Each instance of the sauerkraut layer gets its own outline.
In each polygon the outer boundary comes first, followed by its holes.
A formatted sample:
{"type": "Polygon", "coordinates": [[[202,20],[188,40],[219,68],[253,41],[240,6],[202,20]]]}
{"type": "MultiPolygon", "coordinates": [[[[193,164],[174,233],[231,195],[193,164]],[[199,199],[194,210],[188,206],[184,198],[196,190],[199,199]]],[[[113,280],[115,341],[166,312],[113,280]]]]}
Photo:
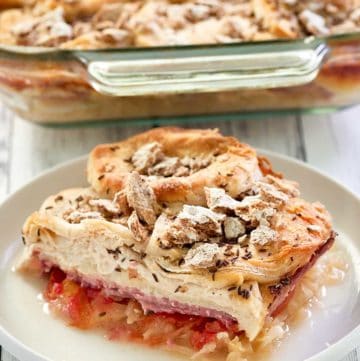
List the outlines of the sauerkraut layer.
{"type": "Polygon", "coordinates": [[[337,247],[324,255],[314,267],[304,275],[289,304],[277,318],[268,318],[264,328],[257,338],[252,343],[245,337],[244,332],[239,332],[236,323],[224,325],[221,321],[208,317],[163,313],[144,313],[139,303],[132,299],[115,300],[109,296],[102,290],[83,285],[54,266],[47,275],[48,280],[44,296],[54,314],[66,320],[69,325],[83,329],[91,329],[100,328],[106,331],[107,337],[111,340],[129,341],[178,353],[197,360],[253,361],[263,357],[299,323],[309,316],[309,308],[320,303],[325,288],[333,285],[343,280],[348,267],[346,261],[345,253],[337,247]]]}

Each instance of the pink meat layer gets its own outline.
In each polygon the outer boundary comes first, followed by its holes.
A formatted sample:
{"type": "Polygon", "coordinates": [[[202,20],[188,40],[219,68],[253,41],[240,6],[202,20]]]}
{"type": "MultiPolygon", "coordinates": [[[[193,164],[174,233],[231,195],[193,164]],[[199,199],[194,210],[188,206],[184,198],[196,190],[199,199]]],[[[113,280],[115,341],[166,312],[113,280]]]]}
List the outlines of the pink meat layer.
{"type": "Polygon", "coordinates": [[[138,289],[130,287],[110,287],[98,281],[95,283],[87,278],[70,275],[75,281],[80,282],[83,287],[104,288],[108,297],[116,300],[127,299],[136,299],[141,305],[144,311],[147,312],[151,311],[157,313],[163,312],[168,313],[178,313],[186,315],[194,315],[213,318],[217,319],[227,326],[229,326],[237,320],[227,313],[209,308],[202,307],[179,302],[165,297],[158,297],[145,294],[138,289]]]}
{"type": "MultiPolygon", "coordinates": [[[[72,273],[67,275],[84,286],[99,289],[105,289],[108,296],[116,300],[127,299],[136,299],[141,305],[145,312],[151,311],[157,313],[161,312],[170,313],[178,313],[188,315],[194,315],[215,318],[228,326],[236,322],[235,318],[224,312],[212,309],[178,302],[165,297],[157,297],[145,294],[141,290],[130,287],[123,287],[113,284],[109,284],[92,278],[87,276],[72,273]]],[[[269,308],[269,316],[275,316],[286,306],[294,292],[297,285],[301,280],[305,273],[313,266],[320,256],[326,252],[331,247],[334,242],[334,238],[332,237],[314,253],[308,264],[297,270],[293,276],[289,278],[289,284],[282,287],[269,308]]],[[[47,261],[43,261],[43,266],[45,271],[49,271],[54,265],[47,261]]]]}

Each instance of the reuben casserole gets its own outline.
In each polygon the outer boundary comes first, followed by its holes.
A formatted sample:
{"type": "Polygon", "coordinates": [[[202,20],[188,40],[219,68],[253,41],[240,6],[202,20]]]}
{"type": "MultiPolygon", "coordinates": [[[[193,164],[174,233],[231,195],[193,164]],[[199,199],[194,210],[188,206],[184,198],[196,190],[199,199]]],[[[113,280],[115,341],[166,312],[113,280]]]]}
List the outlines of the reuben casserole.
{"type": "MultiPolygon", "coordinates": [[[[7,0],[0,3],[0,95],[3,101],[25,119],[44,124],[69,124],[92,121],[97,122],[187,116],[218,116],[233,113],[251,114],[272,111],[330,111],[359,102],[360,64],[359,0],[303,0],[132,0],[7,0]],[[182,78],[172,82],[163,95],[151,87],[152,77],[147,76],[156,62],[166,60],[168,56],[180,61],[186,68],[182,78]],[[194,87],[197,69],[192,62],[203,63],[209,59],[216,59],[219,54],[227,54],[227,75],[231,80],[220,82],[200,82],[203,87],[198,92],[194,87]],[[231,79],[238,74],[236,55],[250,53],[254,58],[249,65],[257,64],[261,70],[268,69],[269,61],[272,65],[270,73],[253,88],[251,81],[253,72],[246,67],[240,71],[250,80],[236,86],[231,79]],[[312,58],[306,63],[313,66],[311,78],[303,66],[289,66],[288,75],[284,75],[282,65],[294,64],[292,53],[302,62],[304,49],[310,49],[312,58]],[[124,59],[130,59],[130,67],[136,65],[137,82],[128,83],[128,67],[122,68],[124,59]],[[283,74],[278,85],[267,81],[277,74],[283,74]],[[289,50],[290,63],[277,60],[289,50]],[[184,79],[190,81],[186,87],[179,86],[184,79]]],[[[179,69],[171,62],[168,81],[179,69]]]]}
{"type": "MultiPolygon", "coordinates": [[[[27,1],[23,0],[23,8],[3,11],[0,16],[0,43],[30,46],[47,46],[74,49],[91,49],[115,47],[132,47],[195,44],[222,43],[304,37],[309,35],[324,36],[341,33],[354,32],[360,30],[360,4],[358,0],[341,1],[337,0],[306,1],[294,0],[185,0],[181,1],[161,0],[137,0],[133,1],[115,0],[102,1],[96,0],[53,0],[27,1]]],[[[16,0],[15,5],[20,3],[16,0]]]]}
{"type": "Polygon", "coordinates": [[[71,325],[82,328],[104,327],[112,338],[139,342],[206,359],[238,360],[244,343],[254,348],[265,337],[277,338],[277,327],[268,326],[285,310],[295,291],[302,293],[302,280],[317,261],[333,245],[335,237],[329,214],[320,202],[310,203],[302,199],[297,184],[274,172],[266,159],[259,157],[253,149],[230,137],[224,137],[215,130],[186,130],[175,128],[159,128],[118,143],[97,146],[91,154],[88,163],[89,187],[68,189],[49,197],[37,212],[30,215],[23,227],[24,253],[18,268],[24,272],[35,271],[48,279],[45,297],[54,312],[64,318],[71,325]]]}

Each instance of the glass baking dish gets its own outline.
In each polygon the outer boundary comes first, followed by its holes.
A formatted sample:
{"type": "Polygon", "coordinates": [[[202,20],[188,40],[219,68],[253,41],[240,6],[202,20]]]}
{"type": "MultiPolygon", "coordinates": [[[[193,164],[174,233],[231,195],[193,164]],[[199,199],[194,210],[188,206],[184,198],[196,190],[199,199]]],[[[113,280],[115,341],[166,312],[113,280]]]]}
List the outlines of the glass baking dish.
{"type": "Polygon", "coordinates": [[[323,38],[310,37],[300,40],[282,40],[251,43],[236,43],[224,45],[117,49],[89,51],[59,50],[52,48],[41,48],[0,46],[0,96],[7,105],[23,118],[44,125],[68,125],[96,123],[158,120],[177,121],[183,117],[187,119],[220,119],[240,117],[251,117],[275,112],[280,113],[331,111],[360,102],[360,32],[323,38]]]}

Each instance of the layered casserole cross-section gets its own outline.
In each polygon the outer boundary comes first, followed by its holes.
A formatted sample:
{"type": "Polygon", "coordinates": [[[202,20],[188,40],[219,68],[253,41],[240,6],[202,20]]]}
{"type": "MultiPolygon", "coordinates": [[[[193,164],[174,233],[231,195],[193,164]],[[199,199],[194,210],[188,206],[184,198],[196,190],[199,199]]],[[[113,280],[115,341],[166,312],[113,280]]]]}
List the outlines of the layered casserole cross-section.
{"type": "MultiPolygon", "coordinates": [[[[253,149],[214,131],[198,131],[163,128],[140,135],[120,143],[101,146],[92,151],[87,170],[92,187],[68,189],[48,198],[39,210],[28,218],[23,229],[25,249],[19,268],[26,271],[34,267],[46,273],[57,270],[63,275],[51,285],[62,285],[49,291],[54,298],[64,293],[63,278],[87,290],[83,297],[87,300],[95,292],[100,292],[111,303],[136,302],[137,312],[153,318],[176,314],[184,323],[200,319],[221,324],[220,330],[234,337],[243,335],[251,342],[257,338],[269,318],[276,316],[286,305],[303,275],[335,241],[329,214],[320,203],[309,203],[300,198],[297,184],[272,171],[268,161],[258,157],[253,149]]],[[[85,312],[77,316],[84,318],[82,325],[91,323],[92,311],[95,306],[90,301],[85,312]]],[[[64,309],[71,317],[72,307],[64,309]]]]}

